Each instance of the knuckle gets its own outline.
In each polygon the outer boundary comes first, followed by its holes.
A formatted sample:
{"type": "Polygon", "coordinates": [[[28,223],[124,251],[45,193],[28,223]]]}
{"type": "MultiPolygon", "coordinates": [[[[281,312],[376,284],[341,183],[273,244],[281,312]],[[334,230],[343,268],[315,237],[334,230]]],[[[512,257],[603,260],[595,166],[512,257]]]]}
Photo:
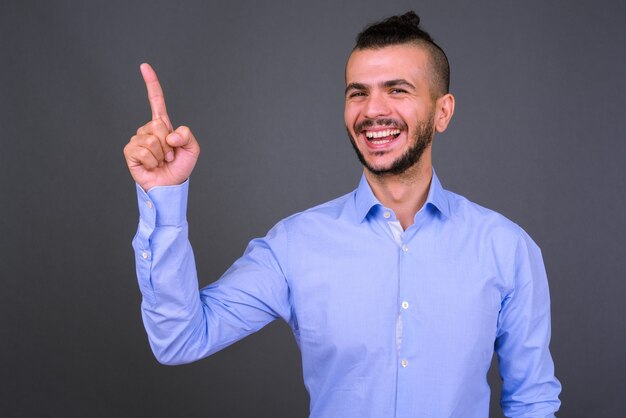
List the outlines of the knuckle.
{"type": "Polygon", "coordinates": [[[123,151],[125,156],[130,157],[137,154],[136,153],[138,146],[135,141],[132,140],[125,146],[123,151]]]}
{"type": "Polygon", "coordinates": [[[152,147],[157,141],[157,140],[154,136],[150,135],[145,138],[145,144],[150,147],[152,147]]]}
{"type": "Polygon", "coordinates": [[[151,153],[150,151],[145,148],[142,148],[137,151],[138,156],[143,160],[146,160],[150,158],[152,154],[151,153]]]}
{"type": "Polygon", "coordinates": [[[160,142],[161,144],[161,142],[158,137],[154,136],[149,136],[146,141],[146,145],[151,149],[158,152],[161,148],[160,142]]]}

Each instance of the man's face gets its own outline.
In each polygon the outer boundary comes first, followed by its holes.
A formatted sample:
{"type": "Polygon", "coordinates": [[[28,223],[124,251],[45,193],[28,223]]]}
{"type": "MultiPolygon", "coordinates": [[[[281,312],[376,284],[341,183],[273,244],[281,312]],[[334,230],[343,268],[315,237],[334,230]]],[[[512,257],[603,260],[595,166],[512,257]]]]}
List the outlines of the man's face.
{"type": "Polygon", "coordinates": [[[427,52],[418,46],[407,44],[390,46],[379,49],[356,50],[351,54],[346,67],[346,95],[344,119],[352,143],[362,164],[371,172],[378,175],[402,173],[419,161],[425,150],[429,152],[434,130],[435,101],[432,97],[429,73],[430,69],[427,52]]]}

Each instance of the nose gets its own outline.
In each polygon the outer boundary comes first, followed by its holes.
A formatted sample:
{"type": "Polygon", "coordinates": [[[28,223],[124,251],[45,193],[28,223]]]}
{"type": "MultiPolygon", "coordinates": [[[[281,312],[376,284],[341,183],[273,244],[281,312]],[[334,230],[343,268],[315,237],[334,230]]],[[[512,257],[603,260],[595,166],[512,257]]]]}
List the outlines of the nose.
{"type": "Polygon", "coordinates": [[[383,94],[377,93],[372,93],[368,96],[364,111],[364,116],[370,119],[374,119],[383,116],[388,116],[390,112],[390,108],[386,98],[383,94]]]}

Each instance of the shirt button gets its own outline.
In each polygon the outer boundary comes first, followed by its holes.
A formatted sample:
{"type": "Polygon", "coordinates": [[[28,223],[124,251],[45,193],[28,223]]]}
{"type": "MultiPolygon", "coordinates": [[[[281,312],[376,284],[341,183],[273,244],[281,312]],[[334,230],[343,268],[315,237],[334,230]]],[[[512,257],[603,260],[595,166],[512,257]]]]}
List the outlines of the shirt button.
{"type": "Polygon", "coordinates": [[[408,309],[409,307],[409,303],[407,301],[403,301],[401,305],[403,309],[408,309]]]}
{"type": "Polygon", "coordinates": [[[383,216],[385,217],[383,218],[389,219],[391,216],[390,212],[386,212],[388,211],[384,212],[383,216]]]}
{"type": "Polygon", "coordinates": [[[402,245],[402,251],[406,253],[406,251],[407,253],[409,249],[407,245],[402,245]]]}
{"type": "Polygon", "coordinates": [[[149,209],[152,209],[153,207],[153,205],[151,201],[149,199],[148,201],[147,199],[146,204],[149,209]]]}
{"type": "Polygon", "coordinates": [[[408,360],[406,359],[402,359],[401,361],[401,365],[404,369],[405,368],[408,366],[408,360]]]}
{"type": "Polygon", "coordinates": [[[144,251],[141,255],[142,255],[143,259],[147,259],[148,257],[148,253],[144,251]]]}

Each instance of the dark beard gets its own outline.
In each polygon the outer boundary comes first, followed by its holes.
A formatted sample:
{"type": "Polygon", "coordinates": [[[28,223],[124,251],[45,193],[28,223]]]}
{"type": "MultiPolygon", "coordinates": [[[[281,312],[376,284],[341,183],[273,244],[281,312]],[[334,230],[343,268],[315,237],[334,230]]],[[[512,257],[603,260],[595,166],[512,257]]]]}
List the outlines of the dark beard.
{"type": "Polygon", "coordinates": [[[434,122],[431,120],[433,115],[429,115],[428,119],[418,125],[413,144],[406,152],[392,163],[390,167],[381,169],[377,169],[373,167],[367,162],[357,146],[355,140],[348,130],[348,135],[353,148],[355,151],[359,160],[364,167],[373,174],[377,176],[392,175],[402,174],[417,163],[425,151],[432,141],[434,130],[434,122]]]}

